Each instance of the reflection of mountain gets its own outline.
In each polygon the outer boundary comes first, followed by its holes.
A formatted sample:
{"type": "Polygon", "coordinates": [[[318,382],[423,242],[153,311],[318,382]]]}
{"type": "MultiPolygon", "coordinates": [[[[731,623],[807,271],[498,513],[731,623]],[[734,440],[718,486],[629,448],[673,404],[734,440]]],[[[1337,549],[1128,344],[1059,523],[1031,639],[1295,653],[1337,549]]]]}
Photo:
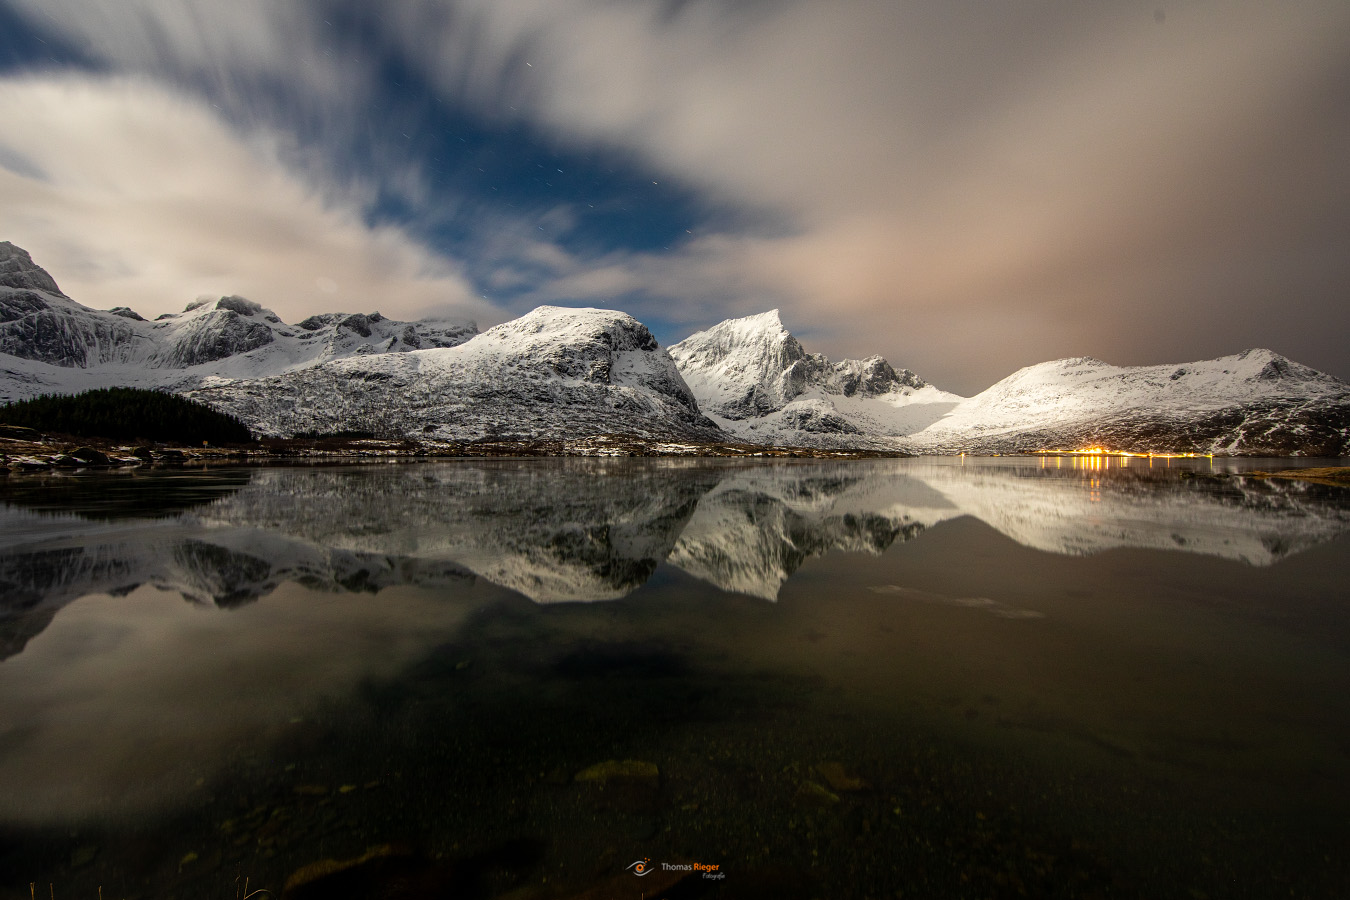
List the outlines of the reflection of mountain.
{"type": "MultiPolygon", "coordinates": [[[[57,608],[85,593],[124,593],[144,584],[177,591],[192,600],[223,607],[250,602],[289,580],[335,591],[375,590],[403,583],[431,587],[465,583],[476,575],[542,602],[616,599],[641,586],[663,561],[727,591],[774,599],[782,585],[807,559],[836,550],[879,553],[943,520],[970,514],[1027,547],[1076,556],[1119,547],[1182,550],[1266,566],[1350,529],[1350,491],[1295,482],[1203,477],[1185,480],[1142,464],[1123,470],[1055,469],[1052,462],[958,465],[956,461],[882,460],[849,463],[741,465],[669,460],[502,460],[368,467],[258,469],[246,485],[175,517],[115,519],[106,508],[85,511],[90,517],[56,513],[41,491],[9,490],[0,517],[0,653],[11,656],[46,625],[57,608]]],[[[125,479],[123,489],[155,491],[154,480],[125,479]]],[[[132,495],[115,508],[141,510],[132,495]]]]}
{"type": "MultiPolygon", "coordinates": [[[[88,593],[125,593],[145,584],[176,591],[194,602],[225,607],[257,600],[286,580],[332,590],[374,590],[398,584],[463,580],[472,576],[456,566],[431,567],[416,560],[315,545],[284,535],[251,528],[209,528],[191,518],[149,522],[132,522],[121,528],[95,527],[73,517],[40,517],[42,539],[0,553],[0,587],[10,609],[65,602],[88,593]]],[[[6,507],[1,513],[5,529],[31,532],[32,514],[6,507]]]]}
{"type": "Polygon", "coordinates": [[[724,589],[773,599],[783,581],[807,559],[835,549],[879,553],[898,538],[909,539],[921,529],[890,493],[874,497],[878,486],[868,470],[826,465],[727,466],[674,461],[651,462],[560,460],[367,469],[271,470],[260,474],[248,488],[211,508],[211,522],[275,527],[314,543],[378,553],[453,560],[489,580],[543,602],[617,599],[642,585],[664,560],[724,589]]]}
{"type": "Polygon", "coordinates": [[[1296,482],[1278,482],[1237,477],[1177,479],[1178,473],[1149,470],[1147,461],[1136,461],[1133,470],[1063,469],[1031,467],[960,466],[917,463],[906,472],[945,497],[960,514],[975,516],[1024,546],[1059,554],[1084,555],[1116,548],[1179,550],[1222,557],[1254,565],[1265,565],[1328,540],[1350,528],[1350,491],[1296,482]]]}
{"type": "Polygon", "coordinates": [[[208,521],[218,525],[267,528],[323,546],[426,560],[452,560],[493,582],[518,591],[539,602],[616,599],[639,587],[667,556],[702,495],[720,479],[723,470],[674,460],[634,466],[621,461],[542,460],[340,469],[276,469],[259,472],[250,487],[211,508],[208,521]]]}
{"type": "Polygon", "coordinates": [[[428,587],[472,583],[472,574],[450,562],[404,558],[319,546],[282,534],[251,528],[208,528],[191,517],[153,521],[135,520],[116,526],[92,523],[79,517],[44,515],[0,506],[0,531],[28,539],[0,550],[0,660],[21,651],[30,638],[43,630],[57,611],[76,598],[94,593],[124,594],[144,585],[175,591],[195,602],[223,607],[237,606],[270,594],[283,582],[292,581],[328,591],[370,591],[401,584],[416,584],[428,587]]]}
{"type": "Polygon", "coordinates": [[[805,560],[834,550],[880,553],[897,540],[907,540],[920,534],[924,525],[890,503],[867,503],[868,471],[826,465],[801,467],[793,466],[733,470],[700,501],[697,511],[680,536],[667,562],[722,589],[775,600],[780,587],[805,560]]]}

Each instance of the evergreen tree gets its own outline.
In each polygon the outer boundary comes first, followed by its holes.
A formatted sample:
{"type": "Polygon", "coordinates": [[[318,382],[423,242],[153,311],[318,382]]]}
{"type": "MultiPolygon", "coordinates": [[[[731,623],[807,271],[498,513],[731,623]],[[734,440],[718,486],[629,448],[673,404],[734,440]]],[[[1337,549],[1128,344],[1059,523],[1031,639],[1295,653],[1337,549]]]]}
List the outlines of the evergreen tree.
{"type": "Polygon", "coordinates": [[[143,440],[197,445],[206,442],[213,444],[247,443],[253,440],[248,428],[238,419],[216,411],[203,404],[166,392],[123,387],[92,390],[73,395],[45,395],[0,406],[0,423],[29,427],[40,431],[130,441],[143,440]]]}

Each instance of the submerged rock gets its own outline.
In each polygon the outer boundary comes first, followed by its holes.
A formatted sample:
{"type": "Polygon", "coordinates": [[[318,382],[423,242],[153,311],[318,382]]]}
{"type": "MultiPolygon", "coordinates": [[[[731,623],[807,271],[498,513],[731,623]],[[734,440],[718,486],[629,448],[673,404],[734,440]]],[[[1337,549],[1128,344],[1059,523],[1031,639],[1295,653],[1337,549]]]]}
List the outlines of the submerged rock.
{"type": "Polygon", "coordinates": [[[378,896],[379,888],[388,886],[404,869],[415,868],[416,861],[409,851],[387,844],[370,847],[362,856],[346,859],[325,858],[305,865],[294,871],[286,881],[282,894],[283,898],[314,898],[338,896],[378,896]]]}
{"type": "Polygon", "coordinates": [[[849,773],[842,764],[835,762],[825,762],[816,766],[816,770],[825,780],[832,790],[839,792],[855,792],[866,790],[869,786],[867,782],[849,773]]]}
{"type": "Polygon", "coordinates": [[[636,760],[610,760],[585,768],[574,777],[577,783],[598,783],[602,786],[612,781],[634,784],[646,784],[655,785],[659,778],[659,767],[652,763],[636,760]]]}
{"type": "Polygon", "coordinates": [[[838,803],[840,798],[834,793],[813,781],[805,781],[800,784],[799,794],[807,799],[830,804],[838,803]]]}

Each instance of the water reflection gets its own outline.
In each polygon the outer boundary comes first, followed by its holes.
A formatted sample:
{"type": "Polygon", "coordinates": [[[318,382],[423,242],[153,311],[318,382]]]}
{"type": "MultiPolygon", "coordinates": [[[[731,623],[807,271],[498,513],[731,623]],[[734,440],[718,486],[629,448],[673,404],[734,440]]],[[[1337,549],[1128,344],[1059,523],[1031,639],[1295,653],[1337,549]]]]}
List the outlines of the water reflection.
{"type": "Polygon", "coordinates": [[[226,607],[250,602],[290,580],[330,590],[375,591],[398,584],[439,586],[479,576],[542,603],[619,599],[645,583],[664,562],[721,589],[771,600],[805,560],[833,551],[879,553],[949,519],[971,515],[1025,546],[1057,554],[1084,555],[1119,548],[1163,549],[1218,556],[1261,567],[1330,539],[1350,527],[1350,493],[1334,487],[1206,474],[1142,466],[1111,469],[1072,459],[1067,470],[1033,460],[1020,465],[979,465],[917,460],[741,466],[675,462],[563,460],[332,468],[276,468],[175,476],[172,481],[136,478],[58,479],[51,485],[8,479],[0,512],[0,589],[5,655],[15,653],[56,607],[87,593],[125,593],[143,584],[177,591],[197,602],[226,607]]]}
{"type": "Polygon", "coordinates": [[[487,876],[463,896],[601,897],[633,858],[722,861],[732,880],[718,896],[830,896],[1069,895],[1219,895],[1240,876],[1263,890],[1339,883],[1326,855],[1346,837],[1341,809],[1350,749],[1342,539],[1350,523],[1348,490],[1211,472],[1208,462],[1169,469],[918,460],[753,465],[680,461],[543,460],[203,472],[190,504],[99,506],[96,477],[69,508],[10,481],[0,513],[0,632],[6,642],[0,684],[0,891],[53,880],[60,896],[232,896],[237,871],[276,891],[301,866],[402,840],[425,871],[447,874],[523,841],[536,848],[516,874],[487,876]],[[630,758],[659,766],[660,778],[630,791],[597,792],[574,777],[597,764],[630,758]]]}

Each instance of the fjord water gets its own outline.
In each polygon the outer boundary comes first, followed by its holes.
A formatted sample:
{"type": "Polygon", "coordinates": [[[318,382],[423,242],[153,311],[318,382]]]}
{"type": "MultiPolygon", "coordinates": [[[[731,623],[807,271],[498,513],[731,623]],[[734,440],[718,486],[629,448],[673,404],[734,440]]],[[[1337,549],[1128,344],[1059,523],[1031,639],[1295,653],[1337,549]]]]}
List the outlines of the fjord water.
{"type": "Polygon", "coordinates": [[[1338,897],[1349,882],[1350,798],[1350,489],[1241,475],[1289,461],[1048,459],[761,463],[653,460],[498,460],[356,466],[157,470],[126,474],[12,477],[0,484],[0,890],[3,896],[238,898],[244,884],[294,896],[465,897],[1338,897]],[[630,863],[718,865],[719,879],[660,868],[640,879],[630,863]]]}

